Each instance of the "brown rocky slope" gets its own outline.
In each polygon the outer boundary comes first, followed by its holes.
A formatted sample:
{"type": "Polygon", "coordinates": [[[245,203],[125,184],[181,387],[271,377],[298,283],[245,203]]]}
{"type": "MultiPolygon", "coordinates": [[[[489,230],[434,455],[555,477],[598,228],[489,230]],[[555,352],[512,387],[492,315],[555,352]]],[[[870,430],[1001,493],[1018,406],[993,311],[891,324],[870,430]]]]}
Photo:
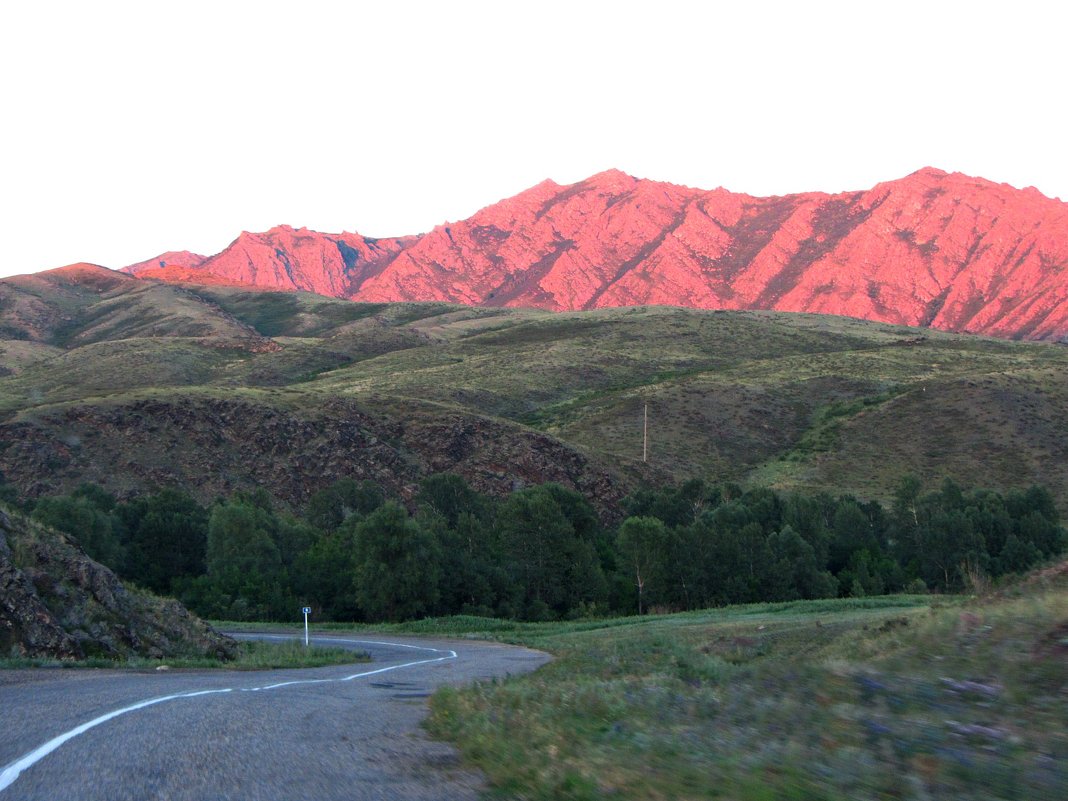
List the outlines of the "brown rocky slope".
{"type": "Polygon", "coordinates": [[[9,656],[75,659],[96,656],[119,658],[136,655],[154,658],[194,655],[233,658],[237,644],[194,617],[177,601],[161,599],[125,586],[109,569],[90,559],[72,538],[0,509],[0,657],[9,656]]]}
{"type": "Polygon", "coordinates": [[[371,479],[398,497],[413,497],[420,479],[432,473],[450,471],[464,476],[477,490],[502,495],[519,486],[555,482],[581,491],[603,510],[613,509],[626,490],[604,467],[580,451],[551,436],[504,421],[456,411],[422,413],[413,401],[396,417],[380,408],[373,414],[350,400],[326,399],[312,409],[296,410],[248,399],[175,395],[165,398],[135,399],[113,404],[70,404],[0,424],[0,475],[30,498],[70,490],[83,481],[97,482],[125,496],[164,486],[184,486],[205,502],[240,489],[262,486],[291,507],[302,507],[312,493],[341,478],[371,479]]]}
{"type": "Polygon", "coordinates": [[[557,310],[659,304],[711,309],[758,309],[822,313],[1018,339],[1065,340],[1068,333],[1068,205],[1026,189],[928,168],[868,190],[835,194],[809,193],[760,198],[719,189],[708,191],[641,179],[611,170],[567,187],[548,181],[425,235],[377,240],[353,234],[330,235],[282,226],[262,234],[244,233],[224,251],[208,259],[160,257],[125,269],[141,277],[176,282],[249,284],[265,288],[300,289],[361,301],[434,300],[493,306],[529,306],[557,310]]]}

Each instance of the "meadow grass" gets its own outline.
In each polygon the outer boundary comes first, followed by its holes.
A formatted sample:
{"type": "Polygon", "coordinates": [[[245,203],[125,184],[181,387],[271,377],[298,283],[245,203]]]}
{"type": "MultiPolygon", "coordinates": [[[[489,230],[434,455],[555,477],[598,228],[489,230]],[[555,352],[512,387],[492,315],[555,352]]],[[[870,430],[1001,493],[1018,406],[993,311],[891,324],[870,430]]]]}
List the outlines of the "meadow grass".
{"type": "MultiPolygon", "coordinates": [[[[467,758],[484,770],[499,795],[525,799],[891,799],[1060,799],[1068,797],[1068,670],[1068,594],[1063,586],[1031,589],[1019,596],[975,599],[906,597],[755,605],[668,616],[501,627],[473,622],[471,634],[522,643],[549,651],[556,659],[532,675],[439,691],[433,698],[429,731],[456,743],[467,758]]],[[[440,630],[463,629],[463,621],[441,621],[440,630]]]]}

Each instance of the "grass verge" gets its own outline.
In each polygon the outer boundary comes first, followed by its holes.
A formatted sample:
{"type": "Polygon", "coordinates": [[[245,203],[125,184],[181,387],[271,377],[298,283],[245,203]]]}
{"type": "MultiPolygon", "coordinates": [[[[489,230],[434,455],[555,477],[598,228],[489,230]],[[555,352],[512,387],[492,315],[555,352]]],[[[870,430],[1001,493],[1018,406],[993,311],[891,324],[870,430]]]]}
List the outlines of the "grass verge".
{"type": "Polygon", "coordinates": [[[180,657],[160,659],[134,658],[127,660],[114,660],[103,658],[94,658],[83,660],[59,660],[29,657],[0,659],[0,669],[37,668],[107,668],[153,670],[163,666],[172,669],[204,669],[257,670],[318,667],[331,665],[369,662],[370,658],[366,652],[315,646],[305,647],[302,642],[295,640],[284,642],[270,642],[243,640],[238,642],[237,658],[229,662],[206,657],[180,657]]]}
{"type": "Polygon", "coordinates": [[[1032,586],[1015,594],[975,599],[890,598],[750,606],[595,625],[574,623],[474,632],[549,650],[557,659],[532,675],[439,691],[432,700],[429,731],[456,743],[468,759],[484,770],[500,795],[523,799],[1050,799],[1068,798],[1068,592],[1063,584],[1032,586]]]}

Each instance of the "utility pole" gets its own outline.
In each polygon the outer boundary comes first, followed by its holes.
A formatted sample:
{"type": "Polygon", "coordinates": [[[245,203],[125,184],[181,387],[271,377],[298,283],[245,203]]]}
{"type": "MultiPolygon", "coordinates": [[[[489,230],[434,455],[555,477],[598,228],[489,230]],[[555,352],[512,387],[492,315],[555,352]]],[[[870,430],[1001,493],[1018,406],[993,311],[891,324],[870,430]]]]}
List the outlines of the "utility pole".
{"type": "Polygon", "coordinates": [[[646,402],[644,406],[643,442],[643,463],[647,461],[648,431],[648,403],[646,402]]]}

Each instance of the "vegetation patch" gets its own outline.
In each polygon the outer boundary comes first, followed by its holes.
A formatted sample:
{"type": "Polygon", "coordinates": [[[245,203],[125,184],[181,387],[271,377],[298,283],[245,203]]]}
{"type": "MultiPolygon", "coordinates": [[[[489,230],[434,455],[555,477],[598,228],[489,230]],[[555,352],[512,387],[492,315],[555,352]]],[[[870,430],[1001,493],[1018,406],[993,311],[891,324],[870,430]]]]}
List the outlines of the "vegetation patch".
{"type": "Polygon", "coordinates": [[[841,424],[844,419],[852,418],[868,409],[886,403],[898,395],[902,390],[896,389],[886,391],[877,395],[833,402],[816,410],[811,427],[806,430],[792,450],[782,455],[780,459],[787,461],[803,461],[812,453],[826,452],[832,450],[837,443],[841,430],[841,424]]]}
{"type": "MultiPolygon", "coordinates": [[[[233,493],[206,508],[186,493],[171,489],[120,501],[96,485],[84,485],[69,495],[43,497],[26,505],[34,521],[74,536],[87,553],[127,580],[158,593],[173,595],[202,617],[240,621],[289,621],[300,607],[311,606],[315,621],[395,623],[449,615],[521,620],[532,623],[620,614],[691,610],[742,603],[873,597],[894,593],[957,592],[1027,570],[1066,551],[1068,537],[1051,494],[1041,486],[1006,494],[960,487],[948,479],[936,490],[926,492],[916,476],[902,476],[891,507],[842,495],[788,493],[692,480],[676,486],[641,488],[605,510],[602,518],[580,493],[553,483],[521,488],[500,499],[478,492],[458,475],[445,473],[423,479],[413,499],[391,498],[375,481],[343,479],[313,495],[298,515],[285,510],[265,491],[233,493]]],[[[12,547],[26,549],[34,541],[27,537],[12,547]]]]}
{"type": "Polygon", "coordinates": [[[1068,794],[1068,673],[1048,645],[1061,640],[1068,624],[1068,594],[1064,585],[1033,588],[1019,597],[986,597],[965,602],[883,598],[877,606],[851,600],[737,607],[578,630],[566,623],[507,633],[507,639],[552,652],[556,660],[532,675],[436,693],[428,726],[433,734],[456,742],[467,758],[484,770],[502,796],[529,799],[657,798],[688,799],[844,799],[934,798],[943,799],[1055,799],[1068,794]]]}
{"type": "Polygon", "coordinates": [[[80,660],[61,660],[29,657],[0,659],[0,669],[39,668],[116,668],[142,670],[171,669],[203,669],[256,670],[306,668],[370,662],[370,657],[366,652],[312,645],[307,647],[297,638],[283,642],[268,642],[257,640],[239,640],[233,660],[223,660],[200,656],[178,656],[162,659],[135,657],[120,660],[97,657],[80,660]]]}

